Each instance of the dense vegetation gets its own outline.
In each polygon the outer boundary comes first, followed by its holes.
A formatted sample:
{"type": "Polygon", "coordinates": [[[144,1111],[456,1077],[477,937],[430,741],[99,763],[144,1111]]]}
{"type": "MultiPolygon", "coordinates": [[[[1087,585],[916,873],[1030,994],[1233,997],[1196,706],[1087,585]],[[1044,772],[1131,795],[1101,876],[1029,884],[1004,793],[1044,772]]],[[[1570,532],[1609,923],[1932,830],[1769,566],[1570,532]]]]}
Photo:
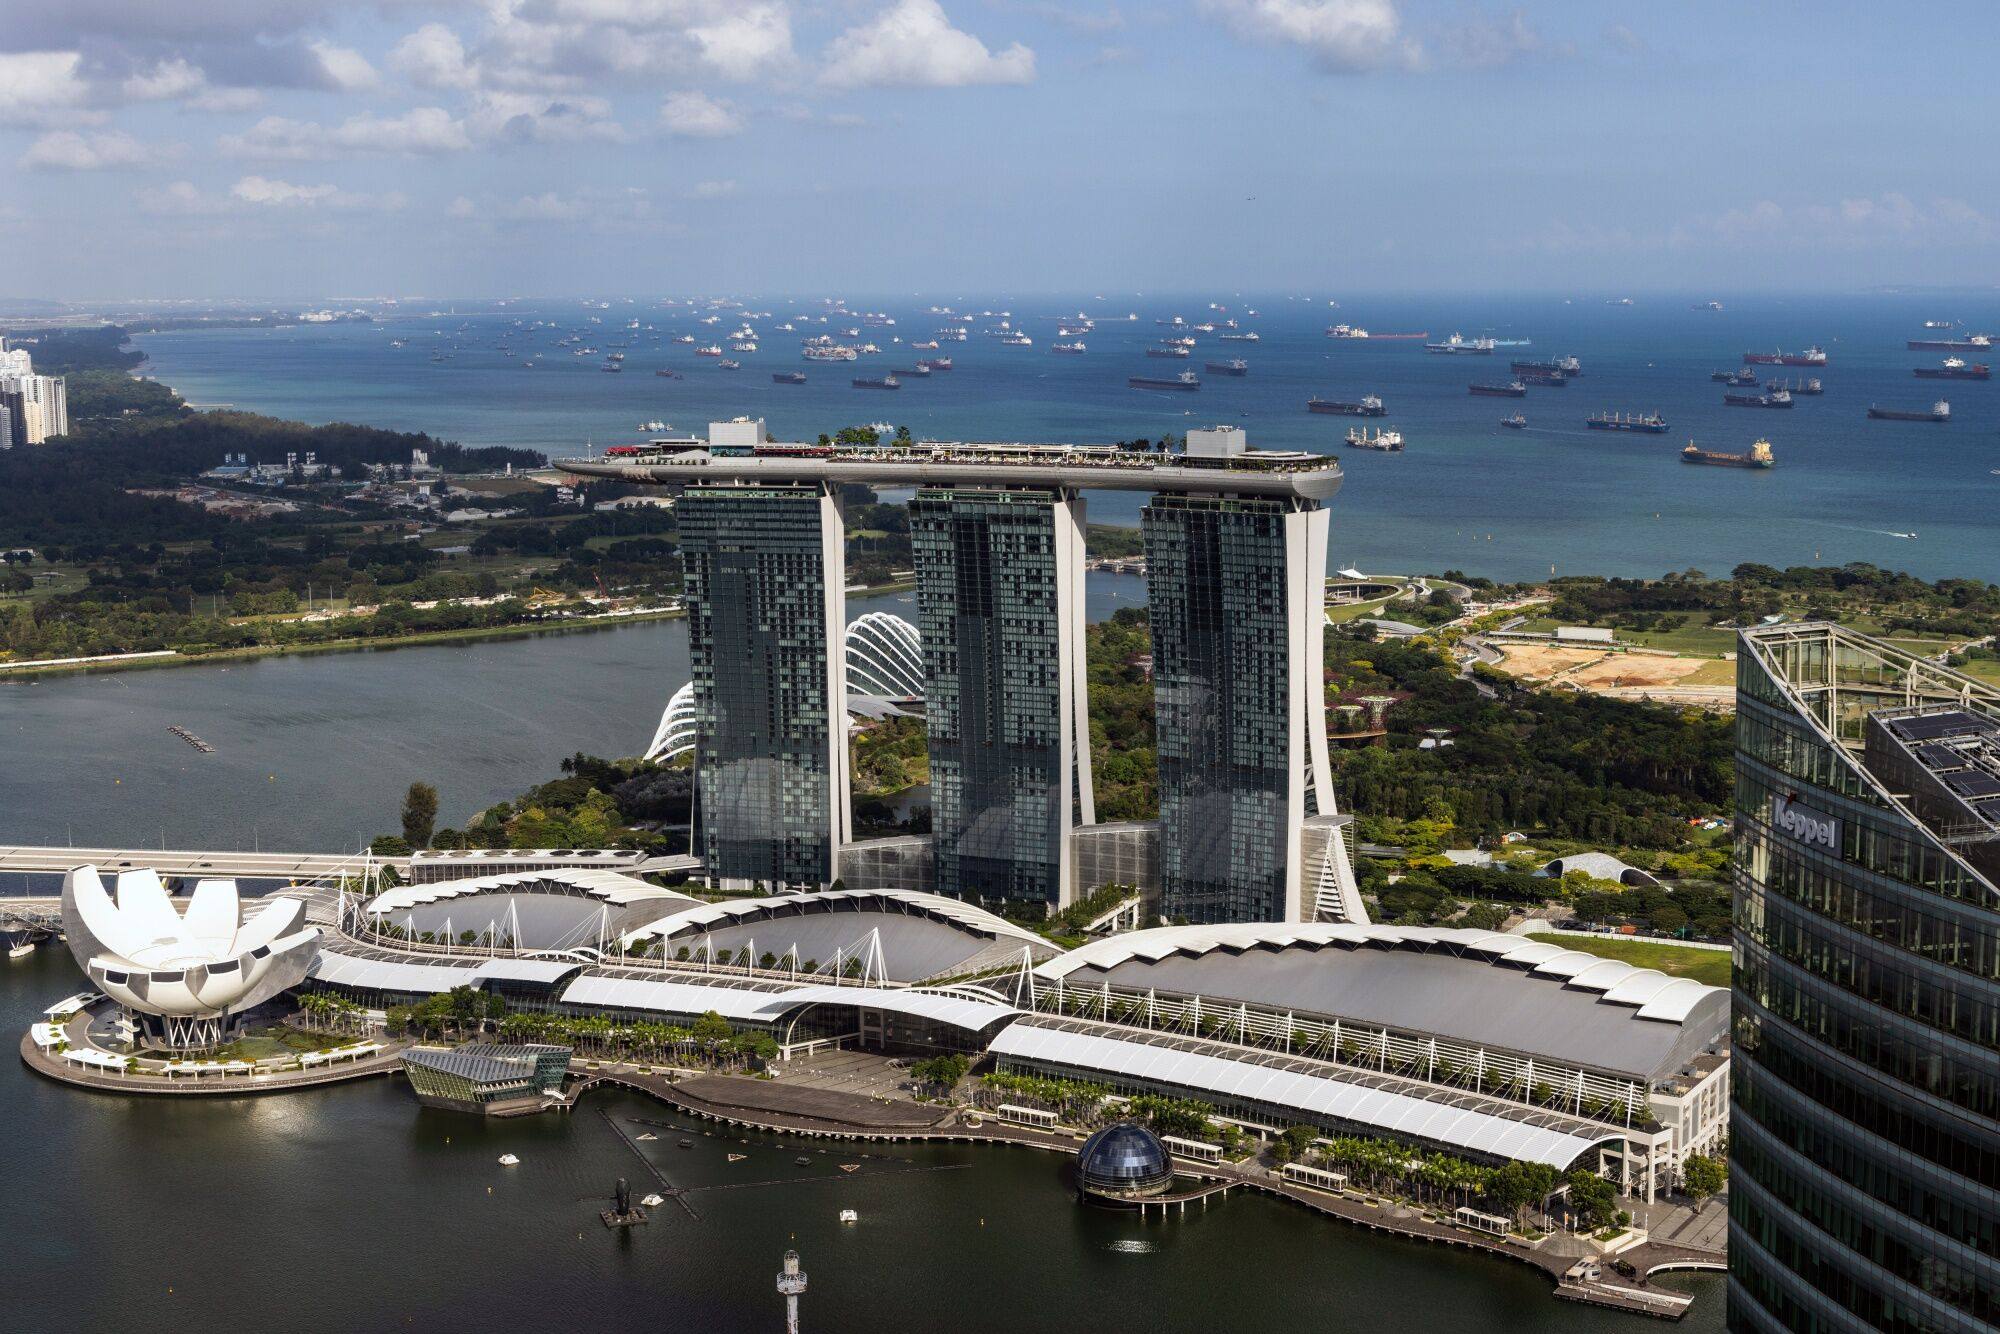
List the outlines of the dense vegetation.
{"type": "Polygon", "coordinates": [[[1782,570],[1763,564],[1739,564],[1728,579],[1711,579],[1696,569],[1651,580],[1573,576],[1550,581],[1551,615],[1562,621],[1646,631],[1708,625],[1747,625],[1774,614],[1866,622],[1893,634],[1977,637],[2000,631],[2000,587],[1975,579],[1947,579],[1933,583],[1862,562],[1836,567],[1792,567],[1782,570]]]}

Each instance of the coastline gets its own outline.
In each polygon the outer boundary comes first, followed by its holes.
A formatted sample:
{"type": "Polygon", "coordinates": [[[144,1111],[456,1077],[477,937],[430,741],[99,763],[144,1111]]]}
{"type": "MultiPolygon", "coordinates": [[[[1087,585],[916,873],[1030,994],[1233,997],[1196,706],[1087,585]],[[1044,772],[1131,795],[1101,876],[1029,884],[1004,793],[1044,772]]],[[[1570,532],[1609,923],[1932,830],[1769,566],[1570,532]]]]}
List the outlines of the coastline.
{"type": "MultiPolygon", "coordinates": [[[[88,658],[0,664],[0,685],[12,680],[34,680],[57,676],[227,663],[294,655],[355,652],[610,630],[630,625],[685,618],[684,608],[630,613],[611,613],[547,623],[526,622],[508,625],[419,632],[405,635],[377,637],[358,636],[307,644],[268,644],[186,655],[176,650],[156,650],[88,658]]],[[[853,590],[855,596],[871,597],[907,591],[915,585],[908,580],[853,590]]]]}

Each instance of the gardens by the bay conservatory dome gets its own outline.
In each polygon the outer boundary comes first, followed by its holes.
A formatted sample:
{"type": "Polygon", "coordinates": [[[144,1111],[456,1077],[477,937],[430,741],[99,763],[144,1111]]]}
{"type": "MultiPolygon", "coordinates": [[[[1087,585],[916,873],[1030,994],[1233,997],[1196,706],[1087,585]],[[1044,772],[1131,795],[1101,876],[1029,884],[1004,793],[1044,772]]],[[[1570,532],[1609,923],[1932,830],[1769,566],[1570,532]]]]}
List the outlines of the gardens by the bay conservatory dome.
{"type": "Polygon", "coordinates": [[[1090,1136],[1078,1151],[1076,1167],[1079,1190],[1087,1196],[1116,1201],[1150,1199],[1170,1190],[1175,1174],[1172,1158],[1155,1133],[1133,1122],[1119,1122],[1103,1127],[1090,1136]]]}

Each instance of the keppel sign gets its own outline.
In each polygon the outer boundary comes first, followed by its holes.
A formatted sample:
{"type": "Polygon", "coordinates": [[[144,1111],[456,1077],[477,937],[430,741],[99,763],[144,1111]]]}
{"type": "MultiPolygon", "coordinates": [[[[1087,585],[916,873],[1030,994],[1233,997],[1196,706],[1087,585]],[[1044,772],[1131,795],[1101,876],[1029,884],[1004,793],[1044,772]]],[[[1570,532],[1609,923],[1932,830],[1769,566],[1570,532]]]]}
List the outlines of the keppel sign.
{"type": "Polygon", "coordinates": [[[1772,825],[1801,843],[1837,852],[1840,842],[1838,819],[1814,809],[1796,804],[1786,795],[1774,794],[1772,800],[1772,825]]]}

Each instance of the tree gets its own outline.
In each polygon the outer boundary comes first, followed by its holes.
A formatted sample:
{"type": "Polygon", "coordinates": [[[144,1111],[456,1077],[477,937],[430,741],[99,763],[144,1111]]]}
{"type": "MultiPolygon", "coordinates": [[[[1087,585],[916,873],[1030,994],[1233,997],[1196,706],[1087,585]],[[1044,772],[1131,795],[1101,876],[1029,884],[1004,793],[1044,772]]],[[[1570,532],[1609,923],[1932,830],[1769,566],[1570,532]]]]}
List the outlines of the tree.
{"type": "Polygon", "coordinates": [[[692,1031],[695,1042],[712,1049],[732,1038],[733,1031],[727,1022],[718,1012],[711,1010],[700,1016],[695,1023],[692,1031]]]}
{"type": "Polygon", "coordinates": [[[1609,1226],[1618,1214],[1615,1187],[1596,1173],[1580,1169],[1571,1173],[1564,1179],[1568,1189],[1570,1205],[1593,1228],[1609,1226]]]}
{"type": "Polygon", "coordinates": [[[1708,1197],[1720,1192],[1727,1185],[1726,1165],[1720,1160],[1701,1155],[1689,1155],[1683,1166],[1683,1187],[1686,1193],[1695,1199],[1698,1211],[1708,1197]]]}
{"type": "Polygon", "coordinates": [[[404,839],[413,848],[424,848],[430,845],[438,811],[438,794],[436,788],[428,783],[412,782],[407,790],[402,809],[401,821],[404,839]]]}

